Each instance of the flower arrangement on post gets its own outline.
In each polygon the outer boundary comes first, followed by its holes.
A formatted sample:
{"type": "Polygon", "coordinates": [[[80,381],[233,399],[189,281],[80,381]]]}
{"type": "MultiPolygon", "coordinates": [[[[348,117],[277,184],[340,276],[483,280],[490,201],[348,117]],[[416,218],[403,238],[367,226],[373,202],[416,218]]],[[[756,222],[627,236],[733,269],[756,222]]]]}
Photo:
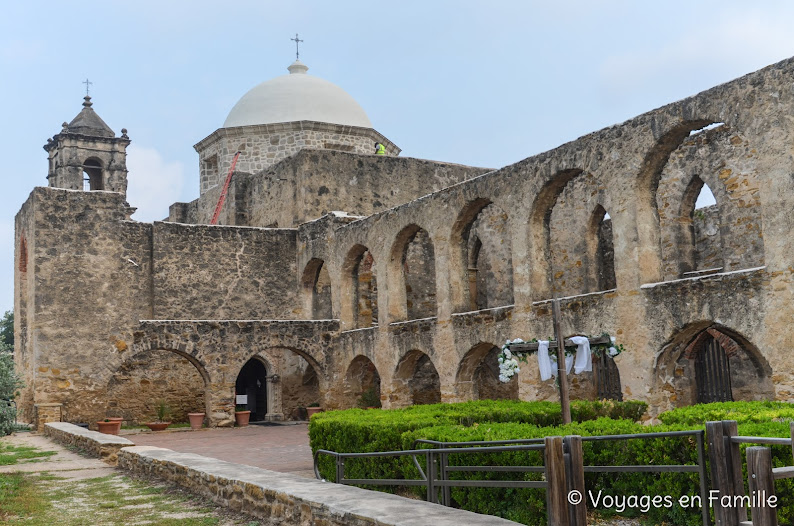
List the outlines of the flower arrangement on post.
{"type": "MultiPolygon", "coordinates": [[[[498,357],[499,369],[499,380],[504,383],[509,382],[514,375],[520,371],[519,362],[527,363],[528,356],[538,354],[540,347],[548,351],[548,343],[554,340],[550,337],[545,343],[545,347],[536,339],[526,342],[519,338],[505,342],[498,357]]],[[[593,357],[600,357],[604,353],[613,358],[622,353],[624,349],[622,345],[617,343],[615,338],[604,332],[598,337],[586,337],[589,351],[593,357]]],[[[579,350],[577,346],[565,345],[564,352],[566,359],[566,367],[569,358],[572,362],[579,350]]],[[[552,354],[547,360],[551,362],[551,369],[552,375],[556,376],[556,355],[552,354]]]]}

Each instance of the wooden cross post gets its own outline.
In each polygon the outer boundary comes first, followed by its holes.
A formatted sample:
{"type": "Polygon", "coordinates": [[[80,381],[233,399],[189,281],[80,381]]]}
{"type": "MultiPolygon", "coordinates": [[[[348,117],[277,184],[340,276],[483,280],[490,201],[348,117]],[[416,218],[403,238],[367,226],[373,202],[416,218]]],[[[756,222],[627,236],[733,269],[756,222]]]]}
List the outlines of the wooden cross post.
{"type": "MultiPolygon", "coordinates": [[[[575,346],[570,340],[566,341],[563,337],[561,329],[561,314],[559,300],[556,298],[552,300],[552,308],[554,335],[555,339],[549,342],[549,351],[556,349],[557,355],[557,378],[559,383],[562,418],[564,424],[571,423],[571,419],[569,393],[565,360],[565,346],[575,346]],[[563,342],[561,346],[557,342],[563,342]]],[[[524,353],[537,351],[538,347],[538,342],[526,343],[515,343],[509,345],[510,350],[515,353],[524,353]]],[[[589,338],[590,345],[611,344],[611,340],[605,336],[601,336],[594,338],[589,338]]]]}
{"type": "MultiPolygon", "coordinates": [[[[571,418],[569,394],[565,358],[564,343],[561,345],[557,345],[557,359],[558,373],[557,377],[559,382],[560,396],[563,424],[571,423],[571,418]]],[[[559,299],[554,298],[552,304],[554,334],[557,342],[564,342],[561,330],[561,317],[559,299]]]]}

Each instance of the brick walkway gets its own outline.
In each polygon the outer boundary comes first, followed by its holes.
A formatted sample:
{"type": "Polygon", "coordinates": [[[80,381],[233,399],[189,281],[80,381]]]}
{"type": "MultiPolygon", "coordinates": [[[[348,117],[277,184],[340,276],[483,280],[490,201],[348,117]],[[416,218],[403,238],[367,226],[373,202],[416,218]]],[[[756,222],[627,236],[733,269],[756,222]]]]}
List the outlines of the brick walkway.
{"type": "Polygon", "coordinates": [[[230,462],[249,465],[284,473],[313,477],[312,458],[306,423],[293,425],[251,426],[240,428],[227,428],[205,429],[198,431],[183,430],[152,433],[124,434],[124,437],[139,445],[148,445],[161,447],[181,452],[193,453],[230,462]]]}

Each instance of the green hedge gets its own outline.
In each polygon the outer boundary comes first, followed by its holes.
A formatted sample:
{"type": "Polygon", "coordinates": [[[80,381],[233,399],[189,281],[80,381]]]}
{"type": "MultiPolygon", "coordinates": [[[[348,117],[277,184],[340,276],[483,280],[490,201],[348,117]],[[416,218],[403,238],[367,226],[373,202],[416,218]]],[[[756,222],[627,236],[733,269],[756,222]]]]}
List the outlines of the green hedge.
{"type": "Polygon", "coordinates": [[[740,424],[747,423],[762,423],[778,421],[794,421],[794,404],[782,402],[768,401],[752,401],[750,402],[724,402],[694,405],[675,409],[659,415],[659,419],[666,424],[678,424],[701,425],[708,421],[735,420],[740,424]]]}
{"type": "MultiPolygon", "coordinates": [[[[704,429],[704,420],[733,419],[739,421],[739,433],[748,436],[789,436],[789,424],[786,415],[792,404],[759,402],[753,403],[713,404],[683,408],[661,415],[662,426],[644,426],[631,420],[609,419],[585,420],[593,415],[618,414],[637,416],[641,404],[629,405],[577,402],[573,414],[583,420],[564,426],[558,425],[559,405],[546,402],[481,402],[416,406],[402,410],[352,410],[324,413],[313,417],[310,427],[311,447],[343,452],[410,449],[418,438],[448,442],[513,439],[576,434],[584,436],[645,433],[698,429],[704,429]]],[[[586,479],[587,488],[614,496],[643,495],[670,495],[676,504],[671,508],[651,508],[646,515],[652,524],[700,525],[700,509],[681,509],[676,502],[680,495],[699,495],[698,474],[680,473],[587,473],[586,479]]],[[[663,439],[620,441],[584,442],[585,465],[694,464],[697,460],[697,451],[693,437],[672,437],[663,439]]],[[[545,524],[545,492],[541,490],[482,488],[455,488],[452,492],[455,505],[464,509],[499,516],[525,524],[545,524]]],[[[351,478],[417,478],[415,467],[405,458],[388,460],[347,460],[346,475],[351,478]]],[[[450,464],[542,465],[539,452],[511,453],[450,457],[450,464]]],[[[781,524],[794,524],[794,480],[776,482],[779,499],[778,516],[781,524]]],[[[455,473],[464,478],[499,478],[538,479],[540,474],[495,474],[455,473]]],[[[791,447],[773,447],[774,466],[792,465],[791,447]]],[[[333,464],[328,462],[322,466],[323,475],[332,480],[333,464]]],[[[621,515],[634,515],[628,510],[621,515]]]]}

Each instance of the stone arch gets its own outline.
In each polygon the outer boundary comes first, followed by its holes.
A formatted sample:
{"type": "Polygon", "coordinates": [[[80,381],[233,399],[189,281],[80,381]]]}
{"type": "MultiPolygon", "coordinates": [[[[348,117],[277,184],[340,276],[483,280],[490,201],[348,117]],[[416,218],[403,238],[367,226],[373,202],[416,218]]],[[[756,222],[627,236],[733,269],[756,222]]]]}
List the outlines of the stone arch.
{"type": "Polygon", "coordinates": [[[363,355],[357,355],[350,363],[345,374],[343,391],[345,400],[344,404],[348,407],[380,407],[381,385],[381,377],[374,363],[367,357],[363,355]],[[374,403],[377,398],[378,403],[374,403]]]}
{"type": "Polygon", "coordinates": [[[517,374],[508,383],[499,382],[499,366],[497,360],[501,348],[487,342],[480,342],[469,350],[461,360],[457,371],[455,384],[458,396],[462,399],[507,399],[516,400],[520,397],[517,374]]]}
{"type": "Polygon", "coordinates": [[[639,279],[644,283],[661,281],[663,275],[659,213],[656,196],[663,171],[669,160],[672,153],[689,137],[690,133],[716,123],[714,119],[695,119],[683,121],[673,126],[659,138],[644,157],[638,176],[635,193],[638,258],[639,279]]]}
{"type": "Polygon", "coordinates": [[[747,338],[737,331],[711,321],[701,321],[687,325],[674,335],[657,356],[655,367],[658,390],[666,399],[659,404],[661,409],[686,406],[696,403],[698,390],[695,360],[706,342],[712,339],[716,340],[724,351],[728,362],[732,399],[738,401],[761,400],[774,399],[774,386],[772,382],[772,369],[762,354],[747,338]]]}
{"type": "Polygon", "coordinates": [[[348,252],[343,265],[343,280],[346,293],[352,326],[356,328],[365,328],[378,325],[378,296],[377,275],[374,257],[371,252],[366,246],[357,244],[348,252]]]}
{"type": "Polygon", "coordinates": [[[189,353],[171,348],[155,346],[151,348],[139,350],[128,355],[113,372],[108,382],[106,390],[108,415],[122,417],[126,422],[141,423],[154,419],[156,405],[162,399],[171,409],[170,419],[175,422],[187,422],[187,412],[201,412],[210,413],[210,376],[202,363],[189,353]]]}
{"type": "Polygon", "coordinates": [[[436,368],[429,356],[422,351],[414,349],[406,353],[397,364],[393,378],[392,391],[390,398],[393,407],[401,407],[412,405],[441,403],[441,396],[440,379],[436,368]]]}
{"type": "Polygon", "coordinates": [[[301,281],[301,292],[305,312],[309,314],[311,319],[329,319],[333,318],[331,282],[327,267],[322,259],[316,258],[312,258],[306,266],[303,273],[301,281]]]}
{"type": "Polygon", "coordinates": [[[559,196],[568,183],[584,172],[580,169],[568,169],[557,172],[538,192],[533,202],[529,219],[529,252],[532,256],[532,265],[530,270],[532,293],[533,299],[542,299],[551,297],[553,293],[552,285],[553,281],[551,259],[551,245],[550,224],[552,211],[559,196]]]}
{"type": "Polygon", "coordinates": [[[586,256],[587,266],[587,292],[610,290],[616,288],[616,281],[614,265],[614,248],[611,218],[603,206],[599,204],[593,209],[588,222],[586,234],[587,252],[586,256]]]}
{"type": "Polygon", "coordinates": [[[762,209],[755,151],[740,132],[724,124],[695,133],[684,141],[670,156],[661,176],[656,197],[661,238],[664,278],[668,280],[707,273],[757,267],[765,263],[762,209]],[[706,189],[710,191],[714,200],[712,205],[696,209],[699,194],[706,189]]]}
{"type": "Polygon", "coordinates": [[[433,243],[428,232],[415,224],[410,224],[399,232],[392,246],[388,268],[389,280],[389,314],[394,321],[433,317],[437,316],[436,303],[436,287],[435,254],[433,243]]]}
{"type": "Polygon", "coordinates": [[[458,216],[452,228],[451,245],[453,252],[453,260],[450,265],[452,293],[455,312],[464,312],[513,304],[513,276],[511,242],[507,214],[489,199],[477,198],[467,204],[458,216]]]}
{"type": "Polygon", "coordinates": [[[94,157],[90,157],[83,162],[82,169],[83,167],[84,181],[83,190],[95,191],[96,190],[104,190],[104,169],[102,161],[99,159],[94,157]]]}
{"type": "Polygon", "coordinates": [[[265,416],[265,420],[277,420],[286,419],[299,420],[305,418],[305,408],[313,403],[322,403],[322,393],[327,389],[322,366],[309,353],[296,347],[288,345],[277,345],[253,349],[251,353],[229,365],[236,371],[241,371],[246,364],[252,360],[258,360],[264,364],[268,373],[267,391],[268,403],[268,412],[265,416]]]}

